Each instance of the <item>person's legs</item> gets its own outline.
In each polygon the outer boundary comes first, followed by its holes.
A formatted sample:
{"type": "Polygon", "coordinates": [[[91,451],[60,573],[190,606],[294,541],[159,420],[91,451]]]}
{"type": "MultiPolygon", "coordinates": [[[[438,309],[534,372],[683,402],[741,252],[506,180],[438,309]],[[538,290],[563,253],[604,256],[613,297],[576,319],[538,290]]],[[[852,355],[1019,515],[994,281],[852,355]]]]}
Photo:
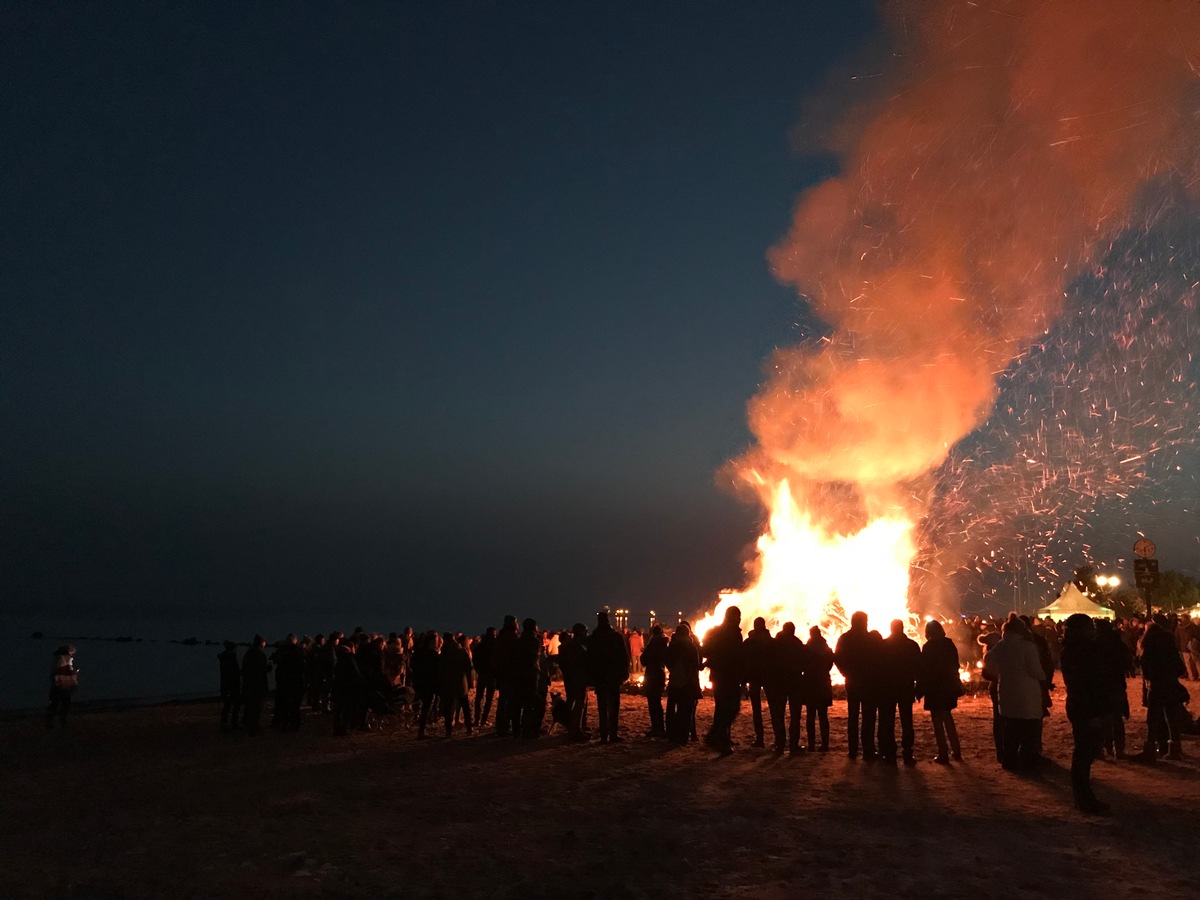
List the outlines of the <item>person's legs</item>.
{"type": "Polygon", "coordinates": [[[828,751],[829,747],[830,726],[828,715],[828,707],[822,705],[818,707],[818,715],[820,724],[821,740],[819,749],[822,753],[828,751]]]}
{"type": "Polygon", "coordinates": [[[946,726],[946,718],[949,712],[942,710],[931,710],[930,714],[937,750],[937,762],[944,762],[949,759],[948,736],[946,726]]]}
{"type": "Polygon", "coordinates": [[[856,689],[847,686],[847,723],[848,757],[856,758],[859,748],[859,737],[860,717],[862,706],[862,700],[856,689]]]}
{"type": "Polygon", "coordinates": [[[761,695],[763,690],[762,685],[751,681],[749,685],[749,695],[755,739],[754,745],[761,748],[765,742],[765,736],[764,721],[762,711],[761,695]]]}
{"type": "Polygon", "coordinates": [[[887,700],[880,704],[879,709],[878,729],[879,743],[879,754],[885,759],[893,761],[896,757],[895,721],[897,703],[887,700]]]}
{"type": "Polygon", "coordinates": [[[650,723],[650,734],[657,737],[665,734],[663,703],[663,696],[661,690],[647,692],[647,700],[650,723]]]}
{"type": "Polygon", "coordinates": [[[911,701],[901,701],[898,705],[898,714],[901,730],[901,747],[904,759],[908,761],[912,761],[915,742],[915,732],[913,722],[913,705],[911,701]]]}
{"type": "Polygon", "coordinates": [[[862,706],[863,716],[862,741],[864,759],[876,759],[875,735],[878,707],[876,703],[864,701],[862,706]]]}
{"type": "Polygon", "coordinates": [[[785,688],[774,687],[767,690],[767,699],[773,734],[773,747],[779,753],[784,750],[787,737],[786,717],[787,695],[785,688]]]}
{"type": "Polygon", "coordinates": [[[1097,801],[1090,784],[1090,771],[1102,740],[1102,719],[1095,718],[1071,723],[1074,742],[1071,767],[1071,781],[1075,805],[1082,810],[1093,812],[1103,811],[1104,806],[1097,801]]]}
{"type": "Polygon", "coordinates": [[[952,709],[944,711],[944,724],[945,732],[950,748],[952,758],[958,761],[962,760],[962,754],[960,741],[952,709]]]}

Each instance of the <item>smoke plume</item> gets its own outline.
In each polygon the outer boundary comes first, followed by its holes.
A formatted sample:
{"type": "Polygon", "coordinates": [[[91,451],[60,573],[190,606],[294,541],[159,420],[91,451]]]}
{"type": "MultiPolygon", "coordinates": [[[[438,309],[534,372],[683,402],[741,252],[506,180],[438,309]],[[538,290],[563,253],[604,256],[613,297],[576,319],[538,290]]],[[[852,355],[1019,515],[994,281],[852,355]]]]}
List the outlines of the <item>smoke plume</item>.
{"type": "Polygon", "coordinates": [[[836,517],[824,512],[831,529],[900,503],[919,515],[928,505],[933,474],[954,445],[988,419],[997,396],[997,377],[1047,332],[1062,307],[1067,286],[1126,227],[1138,191],[1149,182],[1168,180],[1193,202],[1200,190],[1200,3],[1168,0],[914,0],[884,4],[884,19],[896,37],[887,86],[864,117],[843,123],[838,138],[842,172],[799,197],[790,231],[768,255],[776,276],[797,289],[830,331],[817,342],[778,351],[770,362],[768,380],[749,406],[749,421],[758,445],[737,464],[747,478],[788,479],[813,498],[837,495],[836,517]]]}

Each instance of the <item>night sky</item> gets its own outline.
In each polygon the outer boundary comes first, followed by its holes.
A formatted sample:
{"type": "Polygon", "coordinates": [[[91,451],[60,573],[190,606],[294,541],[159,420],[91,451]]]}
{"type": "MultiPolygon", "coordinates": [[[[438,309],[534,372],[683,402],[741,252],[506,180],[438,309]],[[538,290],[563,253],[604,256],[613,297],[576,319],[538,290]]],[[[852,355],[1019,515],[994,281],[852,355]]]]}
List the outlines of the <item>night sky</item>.
{"type": "Polygon", "coordinates": [[[878,28],[871,3],[771,4],[387,4],[346,7],[216,4],[11,7],[0,12],[4,140],[0,148],[2,306],[3,598],[10,611],[137,615],[307,610],[339,616],[381,612],[397,623],[478,626],[509,612],[567,622],[601,605],[697,610],[739,578],[761,514],[719,486],[718,469],[749,444],[744,405],[759,384],[765,355],[813,328],[793,291],[772,280],[764,253],[785,229],[796,194],[834,170],[834,160],[797,151],[794,130],[810,97],[878,28]]]}
{"type": "MultiPolygon", "coordinates": [[[[0,10],[0,606],[9,614],[481,628],[505,614],[534,615],[550,626],[584,620],[599,605],[688,613],[710,608],[720,588],[741,585],[763,512],[731,491],[723,471],[751,442],[745,404],[764,383],[764,360],[825,328],[766,260],[803,191],[838,171],[827,147],[838,112],[877,82],[888,49],[872,2],[6,5],[0,10]]],[[[1193,305],[1182,307],[1200,257],[1200,236],[1185,205],[1066,286],[1065,313],[1001,378],[995,417],[954,450],[939,473],[947,498],[970,501],[966,525],[950,516],[941,524],[964,548],[962,572],[988,547],[980,521],[1040,543],[1059,567],[1039,574],[1050,591],[1078,563],[1128,567],[1129,546],[1144,529],[1159,542],[1163,567],[1196,572],[1199,452],[1195,450],[1197,353],[1174,382],[1153,372],[1157,351],[1144,351],[1133,370],[1111,335],[1137,335],[1139,346],[1186,354],[1198,331],[1193,305]],[[1029,457],[1045,461],[1024,493],[1004,488],[1029,457]],[[1131,492],[1126,447],[1147,448],[1141,487],[1131,492]],[[1116,408],[1129,434],[1115,437],[1094,411],[1116,408]],[[1087,478],[1058,459],[1090,460],[1087,478]]],[[[1005,603],[1012,573],[988,571],[975,587],[1005,603]]]]}

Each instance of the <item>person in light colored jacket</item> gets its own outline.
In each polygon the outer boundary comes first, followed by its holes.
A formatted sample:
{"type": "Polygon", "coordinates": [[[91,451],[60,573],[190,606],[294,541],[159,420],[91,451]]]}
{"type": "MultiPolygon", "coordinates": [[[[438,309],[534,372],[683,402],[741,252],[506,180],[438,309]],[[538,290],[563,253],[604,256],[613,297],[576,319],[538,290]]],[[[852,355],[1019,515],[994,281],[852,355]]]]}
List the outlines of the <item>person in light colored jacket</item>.
{"type": "Polygon", "coordinates": [[[999,707],[1002,724],[1001,764],[1008,771],[1026,771],[1033,769],[1038,762],[1037,728],[1042,716],[1042,683],[1046,676],[1040,661],[1038,647],[1032,640],[1024,623],[1012,615],[1003,626],[1001,639],[984,657],[984,672],[997,682],[999,707]]]}

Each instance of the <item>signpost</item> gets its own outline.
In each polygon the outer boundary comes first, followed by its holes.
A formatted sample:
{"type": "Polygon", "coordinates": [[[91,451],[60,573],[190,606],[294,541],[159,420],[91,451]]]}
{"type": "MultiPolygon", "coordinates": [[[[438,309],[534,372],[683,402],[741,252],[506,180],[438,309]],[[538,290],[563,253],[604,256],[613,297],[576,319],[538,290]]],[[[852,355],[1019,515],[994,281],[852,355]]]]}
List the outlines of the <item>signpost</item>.
{"type": "Polygon", "coordinates": [[[1147,610],[1147,618],[1152,614],[1152,593],[1158,587],[1159,573],[1159,562],[1154,556],[1156,549],[1154,542],[1146,538],[1141,538],[1134,544],[1134,552],[1139,558],[1134,561],[1135,583],[1143,592],[1147,610]]]}

